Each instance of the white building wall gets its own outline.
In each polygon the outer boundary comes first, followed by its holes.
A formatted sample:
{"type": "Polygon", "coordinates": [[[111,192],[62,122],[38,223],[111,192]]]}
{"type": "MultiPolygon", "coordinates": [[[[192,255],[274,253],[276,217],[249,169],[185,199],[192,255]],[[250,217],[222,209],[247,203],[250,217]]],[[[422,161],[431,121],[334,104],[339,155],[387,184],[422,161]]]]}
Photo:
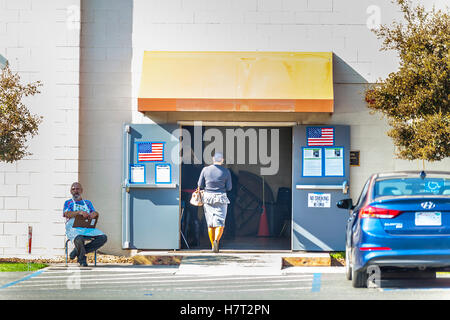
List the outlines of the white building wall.
{"type": "MultiPolygon", "coordinates": [[[[132,66],[133,112],[133,120],[137,122],[152,121],[137,111],[137,99],[141,74],[143,52],[147,50],[165,51],[330,51],[334,53],[334,78],[335,112],[329,120],[322,120],[320,124],[351,124],[351,140],[352,150],[359,150],[361,154],[361,167],[351,167],[351,195],[356,198],[366,179],[372,172],[411,169],[421,169],[421,163],[395,159],[393,146],[389,137],[385,134],[388,128],[384,120],[378,115],[370,115],[364,101],[364,92],[367,84],[384,78],[399,67],[395,52],[380,52],[381,42],[370,29],[377,24],[390,24],[394,20],[402,20],[402,14],[397,6],[390,1],[378,0],[234,0],[227,1],[212,0],[135,0],[133,7],[133,62],[132,66]]],[[[427,164],[426,169],[444,169],[450,167],[450,158],[439,163],[427,164]]],[[[435,4],[438,8],[445,8],[446,1],[438,0],[419,1],[429,9],[435,4]]],[[[299,123],[315,123],[315,118],[307,119],[303,116],[299,119],[299,123]]]]}
{"type": "MultiPolygon", "coordinates": [[[[110,236],[106,249],[115,252],[120,251],[121,229],[121,172],[122,122],[144,123],[153,122],[150,118],[137,111],[137,100],[141,74],[143,54],[145,50],[178,51],[334,51],[335,113],[326,122],[333,124],[348,124],[352,126],[352,149],[361,151],[361,166],[351,168],[352,197],[356,197],[366,178],[375,171],[417,168],[417,164],[394,159],[392,143],[384,133],[387,129],[384,121],[378,116],[369,115],[363,100],[363,92],[366,85],[386,76],[397,68],[397,60],[393,52],[379,52],[380,42],[368,28],[375,22],[387,23],[402,16],[390,1],[377,0],[187,0],[116,0],[112,1],[82,1],[82,25],[81,118],[80,177],[99,210],[107,212],[109,218],[100,220],[101,228],[110,236]]],[[[449,160],[428,168],[443,168],[449,165],[449,160]]],[[[427,1],[428,6],[437,1],[427,1]]]]}
{"type": "Polygon", "coordinates": [[[80,99],[80,181],[84,189],[84,197],[92,201],[94,206],[100,215],[97,227],[107,234],[109,240],[101,250],[105,252],[119,254],[121,250],[121,223],[122,147],[122,128],[124,123],[131,122],[131,84],[132,30],[133,0],[107,0],[101,1],[81,0],[81,40],[80,99]]]}
{"type": "MultiPolygon", "coordinates": [[[[73,0],[0,0],[0,53],[9,59],[14,70],[19,71],[24,81],[43,80],[42,94],[29,99],[31,111],[44,116],[39,135],[30,141],[31,156],[15,164],[0,164],[0,256],[25,255],[27,225],[34,226],[33,253],[41,255],[62,254],[64,233],[61,211],[64,200],[69,197],[69,185],[77,179],[83,184],[86,198],[91,200],[101,215],[99,226],[109,237],[103,251],[122,254],[121,243],[122,126],[126,122],[142,123],[153,121],[137,110],[137,97],[141,73],[143,51],[148,50],[206,51],[334,51],[335,113],[330,117],[298,117],[300,123],[312,123],[318,119],[323,123],[352,125],[352,150],[361,150],[361,167],[351,167],[352,196],[356,197],[366,177],[374,171],[420,168],[418,163],[394,159],[392,143],[384,133],[388,128],[378,115],[369,115],[363,100],[365,85],[385,76],[397,68],[397,59],[393,53],[378,51],[380,43],[367,26],[376,22],[387,23],[402,16],[390,1],[379,0],[73,0]],[[81,36],[77,15],[81,11],[81,36]]],[[[448,159],[438,164],[427,164],[427,168],[447,169],[450,163],[448,159]]],[[[422,1],[427,7],[446,4],[446,0],[422,1]]]]}
{"type": "Polygon", "coordinates": [[[79,0],[52,1],[48,0],[0,0],[0,54],[7,58],[13,71],[18,72],[23,83],[40,80],[43,84],[39,94],[24,100],[32,113],[43,116],[43,121],[39,128],[39,134],[29,141],[29,151],[33,154],[14,164],[0,163],[0,257],[27,257],[27,241],[28,225],[33,227],[32,256],[50,257],[63,254],[64,240],[64,220],[62,216],[62,207],[65,199],[70,196],[69,190],[70,184],[78,179],[79,49],[79,0]]]}

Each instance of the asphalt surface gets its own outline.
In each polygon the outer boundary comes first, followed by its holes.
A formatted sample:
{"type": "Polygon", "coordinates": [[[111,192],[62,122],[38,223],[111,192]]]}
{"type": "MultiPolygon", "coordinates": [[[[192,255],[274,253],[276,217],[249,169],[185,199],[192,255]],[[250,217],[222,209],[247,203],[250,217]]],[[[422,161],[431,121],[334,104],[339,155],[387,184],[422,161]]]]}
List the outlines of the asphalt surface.
{"type": "Polygon", "coordinates": [[[364,305],[375,314],[389,310],[389,314],[400,312],[403,318],[407,312],[418,310],[439,310],[446,306],[420,305],[433,300],[450,300],[450,274],[440,274],[436,279],[422,280],[416,278],[399,280],[381,280],[376,287],[364,289],[354,289],[350,281],[346,280],[343,267],[291,267],[282,269],[280,256],[271,254],[194,254],[184,256],[180,265],[172,266],[145,266],[110,264],[99,264],[95,267],[80,268],[77,264],[53,265],[35,272],[0,272],[0,305],[3,310],[14,310],[22,315],[51,314],[57,312],[61,317],[97,315],[119,317],[118,310],[126,311],[127,316],[141,314],[149,316],[163,314],[165,319],[281,319],[286,313],[304,315],[304,310],[313,310],[321,317],[329,316],[335,317],[355,308],[355,304],[364,305]],[[410,305],[404,305],[409,299],[410,305]]]}
{"type": "Polygon", "coordinates": [[[421,280],[417,279],[389,280],[382,280],[377,287],[366,289],[356,289],[351,287],[351,282],[346,280],[343,267],[291,267],[286,269],[276,268],[263,268],[255,271],[256,267],[247,266],[241,269],[234,267],[207,265],[163,266],[101,265],[96,267],[80,268],[73,264],[68,267],[58,266],[51,266],[36,272],[28,272],[0,273],[0,299],[7,300],[74,300],[78,299],[115,300],[256,300],[379,300],[407,299],[422,300],[450,299],[450,274],[439,275],[436,279],[421,280]]]}

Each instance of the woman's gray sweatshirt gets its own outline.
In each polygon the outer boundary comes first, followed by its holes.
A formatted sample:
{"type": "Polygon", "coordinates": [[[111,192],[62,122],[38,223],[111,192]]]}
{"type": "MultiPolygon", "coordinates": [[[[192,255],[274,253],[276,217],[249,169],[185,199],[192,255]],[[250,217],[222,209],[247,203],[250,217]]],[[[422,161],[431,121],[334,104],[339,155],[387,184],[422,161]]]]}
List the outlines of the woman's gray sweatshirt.
{"type": "Polygon", "coordinates": [[[202,169],[198,182],[198,186],[202,188],[207,192],[224,193],[232,189],[232,185],[231,174],[229,170],[219,165],[213,165],[215,164],[209,166],[202,169]]]}

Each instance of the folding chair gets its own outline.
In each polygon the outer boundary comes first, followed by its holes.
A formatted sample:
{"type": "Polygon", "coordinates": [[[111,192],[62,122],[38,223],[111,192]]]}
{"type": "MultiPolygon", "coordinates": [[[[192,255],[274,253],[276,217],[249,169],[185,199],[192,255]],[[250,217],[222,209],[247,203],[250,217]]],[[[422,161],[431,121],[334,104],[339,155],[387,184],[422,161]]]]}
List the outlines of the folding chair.
{"type": "MultiPolygon", "coordinates": [[[[65,266],[67,266],[68,262],[68,244],[70,240],[68,238],[65,242],[65,266]]],[[[94,253],[94,266],[96,266],[97,262],[97,250],[95,250],[94,253]]]]}

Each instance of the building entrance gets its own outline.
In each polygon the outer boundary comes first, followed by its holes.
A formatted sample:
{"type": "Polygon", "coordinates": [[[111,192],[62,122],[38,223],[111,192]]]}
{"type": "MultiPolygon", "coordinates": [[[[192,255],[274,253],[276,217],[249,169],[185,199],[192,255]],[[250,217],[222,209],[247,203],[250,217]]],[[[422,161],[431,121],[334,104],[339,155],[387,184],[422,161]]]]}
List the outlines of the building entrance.
{"type": "Polygon", "coordinates": [[[292,184],[292,127],[230,126],[182,126],[183,135],[181,146],[182,151],[181,174],[181,220],[180,229],[181,249],[206,250],[211,248],[202,207],[192,206],[189,202],[192,193],[195,189],[202,168],[211,164],[214,152],[223,152],[225,160],[224,166],[231,171],[233,188],[227,195],[231,203],[229,204],[224,232],[220,244],[220,250],[291,250],[291,232],[292,210],[291,206],[292,184]]]}
{"type": "Polygon", "coordinates": [[[183,125],[172,123],[156,124],[130,124],[124,126],[124,149],[122,197],[122,248],[127,249],[192,249],[197,250],[210,249],[203,209],[191,206],[189,201],[203,167],[209,165],[215,152],[220,151],[225,155],[225,166],[230,170],[234,186],[227,196],[230,200],[224,233],[219,247],[223,250],[279,250],[342,251],[345,244],[345,224],[348,217],[333,205],[339,200],[348,197],[350,182],[349,166],[350,136],[349,127],[344,125],[322,126],[293,125],[293,127],[280,123],[276,126],[242,126],[238,123],[232,126],[183,125]]]}

